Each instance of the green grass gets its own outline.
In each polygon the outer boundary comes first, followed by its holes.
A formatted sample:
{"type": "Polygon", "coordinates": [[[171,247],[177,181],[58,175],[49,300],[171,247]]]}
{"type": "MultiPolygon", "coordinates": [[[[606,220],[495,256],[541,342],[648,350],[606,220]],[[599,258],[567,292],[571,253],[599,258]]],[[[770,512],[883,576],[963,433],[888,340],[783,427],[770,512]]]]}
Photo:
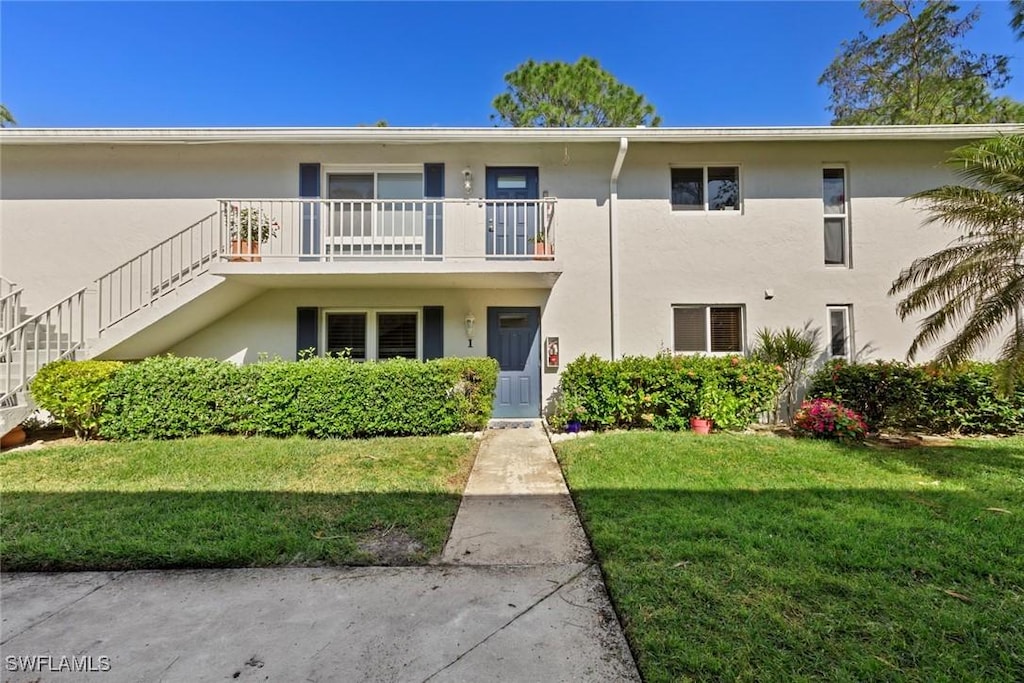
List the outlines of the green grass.
{"type": "Polygon", "coordinates": [[[475,450],[474,441],[456,437],[408,438],[337,441],[219,437],[205,437],[188,440],[87,444],[10,452],[0,456],[0,557],[4,571],[349,564],[420,564],[440,552],[455,515],[475,450]]]}
{"type": "Polygon", "coordinates": [[[783,681],[821,679],[848,681],[1024,681],[1024,439],[959,441],[952,447],[892,450],[760,436],[630,433],[567,441],[558,447],[560,459],[646,682],[689,680],[783,681]]]}

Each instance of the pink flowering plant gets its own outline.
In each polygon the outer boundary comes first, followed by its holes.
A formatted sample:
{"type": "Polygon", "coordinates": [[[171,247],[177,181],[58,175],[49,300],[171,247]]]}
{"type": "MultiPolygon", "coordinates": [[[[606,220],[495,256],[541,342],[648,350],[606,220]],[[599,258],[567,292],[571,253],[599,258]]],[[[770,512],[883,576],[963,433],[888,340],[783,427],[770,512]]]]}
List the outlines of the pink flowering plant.
{"type": "Polygon", "coordinates": [[[819,398],[803,402],[793,421],[793,429],[798,434],[818,438],[845,441],[860,441],[864,439],[868,430],[865,420],[857,413],[830,399],[819,398]]]}

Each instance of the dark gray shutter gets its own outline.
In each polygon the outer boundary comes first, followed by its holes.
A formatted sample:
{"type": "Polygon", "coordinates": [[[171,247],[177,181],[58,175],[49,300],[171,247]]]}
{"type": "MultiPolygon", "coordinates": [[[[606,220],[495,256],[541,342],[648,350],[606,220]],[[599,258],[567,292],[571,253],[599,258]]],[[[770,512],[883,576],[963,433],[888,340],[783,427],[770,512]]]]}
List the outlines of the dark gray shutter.
{"type": "Polygon", "coordinates": [[[313,349],[314,353],[319,354],[319,347],[318,320],[319,316],[317,308],[307,307],[299,307],[297,310],[297,336],[296,353],[297,359],[302,351],[309,349],[313,349]]]}
{"type": "Polygon", "coordinates": [[[424,198],[445,198],[445,164],[441,163],[428,163],[424,165],[424,198]]]}
{"type": "MultiPolygon", "coordinates": [[[[424,255],[428,257],[441,257],[443,253],[443,206],[438,203],[428,203],[426,207],[425,236],[424,255]]],[[[424,199],[443,199],[445,195],[445,165],[441,163],[426,163],[424,167],[424,199]]]]}
{"type": "MultiPolygon", "coordinates": [[[[300,239],[300,249],[302,254],[320,254],[320,242],[319,207],[317,203],[311,202],[302,206],[302,223],[300,239]]],[[[319,199],[321,195],[320,180],[320,163],[301,163],[299,167],[299,198],[319,199]]]]}
{"type": "Polygon", "coordinates": [[[444,357],[444,308],[440,306],[424,306],[423,311],[423,356],[424,360],[444,357]]]}

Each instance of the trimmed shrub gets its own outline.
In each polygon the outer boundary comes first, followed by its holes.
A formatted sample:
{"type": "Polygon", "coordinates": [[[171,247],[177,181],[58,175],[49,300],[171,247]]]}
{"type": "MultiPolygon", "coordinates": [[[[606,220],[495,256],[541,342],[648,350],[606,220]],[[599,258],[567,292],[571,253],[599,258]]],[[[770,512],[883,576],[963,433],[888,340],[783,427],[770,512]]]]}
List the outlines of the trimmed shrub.
{"type": "Polygon", "coordinates": [[[803,402],[793,421],[793,429],[796,434],[815,438],[845,441],[862,441],[867,433],[867,425],[862,417],[855,412],[830,399],[819,398],[803,402]]]}
{"type": "Polygon", "coordinates": [[[495,360],[447,358],[425,362],[406,360],[360,363],[341,358],[309,358],[297,362],[269,361],[239,367],[226,362],[191,358],[160,357],[127,366],[114,383],[103,417],[103,435],[113,439],[171,438],[220,432],[277,436],[303,435],[321,438],[440,434],[482,427],[490,417],[498,370],[495,360]]]}
{"type": "Polygon", "coordinates": [[[604,360],[596,356],[583,356],[568,364],[562,373],[559,398],[549,418],[551,426],[561,430],[569,419],[579,420],[587,429],[634,428],[652,428],[662,430],[687,430],[690,417],[699,416],[712,418],[718,427],[725,429],[742,428],[757,420],[761,414],[771,409],[782,379],[780,371],[773,365],[736,356],[677,356],[661,354],[655,357],[628,357],[615,361],[604,360]]]}
{"type": "Polygon", "coordinates": [[[66,429],[71,429],[80,439],[95,436],[99,429],[101,413],[107,398],[111,378],[122,368],[123,363],[115,361],[79,361],[61,360],[43,366],[32,380],[30,390],[33,399],[39,407],[49,412],[66,429]]]}
{"type": "Polygon", "coordinates": [[[198,435],[230,432],[240,400],[241,386],[241,369],[233,364],[212,359],[160,356],[125,365],[111,382],[107,401],[103,411],[100,434],[106,438],[127,440],[148,438],[161,439],[189,437],[198,435]]]}
{"type": "Polygon", "coordinates": [[[985,434],[1011,434],[1024,432],[1024,379],[1017,382],[1015,393],[1001,396],[997,388],[998,365],[988,363],[968,363],[952,369],[931,365],[911,365],[896,361],[878,361],[867,364],[851,364],[841,361],[831,361],[813,375],[808,396],[830,398],[863,415],[871,431],[886,429],[940,433],[985,434]]]}

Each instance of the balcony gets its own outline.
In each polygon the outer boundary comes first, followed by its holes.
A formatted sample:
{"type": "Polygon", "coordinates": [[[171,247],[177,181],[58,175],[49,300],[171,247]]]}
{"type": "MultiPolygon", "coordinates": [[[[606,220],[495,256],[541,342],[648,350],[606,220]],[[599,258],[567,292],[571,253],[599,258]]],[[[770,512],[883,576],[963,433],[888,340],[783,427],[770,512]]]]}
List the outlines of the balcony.
{"type": "Polygon", "coordinates": [[[221,246],[218,262],[211,267],[212,273],[265,286],[432,286],[492,288],[551,287],[562,271],[555,252],[555,198],[531,200],[468,200],[446,199],[370,200],[221,199],[218,216],[221,246]]]}

